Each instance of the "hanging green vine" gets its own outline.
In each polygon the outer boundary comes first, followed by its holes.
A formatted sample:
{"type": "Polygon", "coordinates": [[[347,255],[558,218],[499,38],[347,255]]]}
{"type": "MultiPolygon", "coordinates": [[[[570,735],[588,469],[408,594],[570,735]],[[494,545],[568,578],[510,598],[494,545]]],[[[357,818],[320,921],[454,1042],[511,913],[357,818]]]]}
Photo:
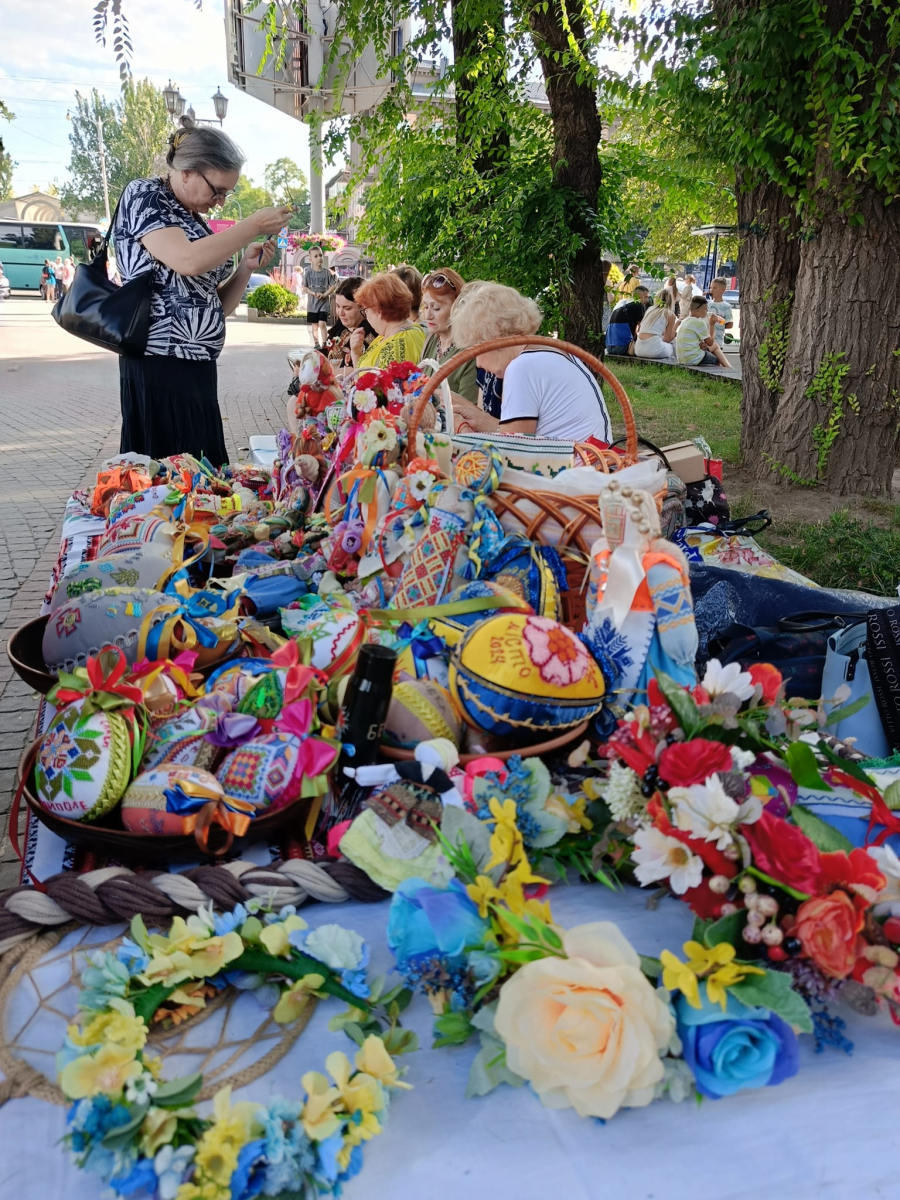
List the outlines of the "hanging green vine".
{"type": "MultiPolygon", "coordinates": [[[[761,379],[769,390],[776,393],[783,391],[782,376],[788,350],[790,318],[794,292],[790,292],[784,299],[771,303],[765,322],[762,339],[758,348],[758,360],[761,379]]],[[[769,288],[764,294],[763,302],[767,304],[772,300],[773,289],[769,288]]]]}
{"type": "Polygon", "coordinates": [[[813,487],[823,480],[831,450],[839,436],[846,406],[858,416],[860,409],[860,404],[856,393],[843,394],[844,381],[850,370],[850,365],[846,361],[847,351],[827,353],[821,361],[815,375],[804,393],[804,397],[824,405],[827,413],[812,431],[811,437],[816,453],[816,468],[815,477],[811,479],[802,477],[785,464],[777,461],[769,455],[762,455],[768,464],[783,478],[798,486],[813,487]]]}

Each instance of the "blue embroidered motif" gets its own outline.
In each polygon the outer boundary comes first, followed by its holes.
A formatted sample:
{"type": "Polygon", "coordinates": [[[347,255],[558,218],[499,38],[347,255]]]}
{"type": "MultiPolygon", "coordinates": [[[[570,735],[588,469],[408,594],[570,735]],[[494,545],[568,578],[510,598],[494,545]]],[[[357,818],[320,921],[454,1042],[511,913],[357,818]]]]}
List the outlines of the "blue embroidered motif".
{"type": "Polygon", "coordinates": [[[601,669],[608,690],[612,689],[628,667],[633,665],[629,642],[613,625],[607,616],[599,626],[591,626],[585,631],[578,635],[594,657],[601,669]]]}

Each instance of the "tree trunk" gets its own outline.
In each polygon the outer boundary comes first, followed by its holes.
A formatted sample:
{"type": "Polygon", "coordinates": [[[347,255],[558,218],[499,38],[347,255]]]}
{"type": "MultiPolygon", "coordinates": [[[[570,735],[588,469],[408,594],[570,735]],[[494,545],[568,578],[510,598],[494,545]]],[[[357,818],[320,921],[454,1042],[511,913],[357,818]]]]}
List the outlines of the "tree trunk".
{"type": "Polygon", "coordinates": [[[508,89],[506,40],[503,34],[505,15],[504,0],[450,0],[453,43],[455,103],[458,145],[467,149],[475,148],[474,167],[479,174],[488,175],[502,168],[510,149],[509,131],[502,119],[508,89]]]}
{"type": "Polygon", "coordinates": [[[745,191],[740,170],[736,182],[738,217],[741,239],[739,248],[740,312],[740,346],[743,386],[741,404],[743,461],[760,477],[771,479],[771,467],[762,456],[770,450],[769,441],[783,383],[788,330],[800,257],[799,224],[794,204],[776,184],[767,182],[745,191]]]}
{"type": "Polygon", "coordinates": [[[602,321],[604,297],[602,251],[591,221],[597,209],[601,172],[598,150],[601,138],[601,124],[592,77],[587,71],[581,81],[569,45],[569,33],[580,46],[586,43],[585,25],[577,6],[569,7],[567,32],[561,0],[549,0],[547,7],[537,4],[529,10],[529,21],[539,55],[549,103],[554,135],[553,162],[557,184],[571,193],[570,226],[582,242],[570,261],[568,273],[561,281],[561,302],[564,337],[584,348],[601,354],[603,349],[602,321]]]}
{"type": "MultiPolygon", "coordinates": [[[[750,341],[745,345],[743,304],[741,338],[745,393],[742,407],[744,456],[758,478],[773,479],[773,473],[790,483],[818,483],[834,493],[889,497],[896,456],[900,413],[900,273],[900,207],[884,205],[873,188],[856,194],[853,205],[863,222],[852,224],[835,199],[844,191],[844,180],[831,178],[819,193],[819,212],[802,231],[789,322],[779,330],[788,334],[782,363],[775,362],[778,390],[767,389],[766,354],[760,356],[759,295],[767,276],[754,278],[754,270],[769,270],[768,281],[784,289],[783,263],[752,261],[750,280],[741,275],[742,294],[749,287],[750,341]]],[[[778,221],[777,203],[770,197],[768,212],[778,221]]]]}

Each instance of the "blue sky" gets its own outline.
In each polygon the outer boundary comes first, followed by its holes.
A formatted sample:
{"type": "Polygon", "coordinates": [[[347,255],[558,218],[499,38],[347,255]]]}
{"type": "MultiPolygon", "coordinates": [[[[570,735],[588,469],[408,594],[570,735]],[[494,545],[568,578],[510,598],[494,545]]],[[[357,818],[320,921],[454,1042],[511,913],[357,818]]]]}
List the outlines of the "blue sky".
{"type": "MultiPolygon", "coordinates": [[[[14,195],[66,178],[69,155],[67,108],[73,106],[75,90],[88,91],[94,86],[112,100],[119,91],[118,71],[111,47],[104,49],[94,42],[92,26],[93,0],[30,0],[27,5],[13,5],[10,0],[1,0],[3,36],[0,45],[0,96],[17,116],[13,123],[2,122],[1,136],[17,163],[13,181],[14,195]]],[[[188,0],[128,0],[127,9],[134,48],[133,70],[136,77],[148,77],[161,88],[172,78],[200,117],[214,117],[211,97],[219,85],[230,101],[224,127],[249,156],[244,172],[261,184],[265,165],[281,156],[292,157],[308,175],[307,126],[257,100],[243,95],[227,83],[225,35],[222,0],[204,0],[201,12],[188,0]]]]}

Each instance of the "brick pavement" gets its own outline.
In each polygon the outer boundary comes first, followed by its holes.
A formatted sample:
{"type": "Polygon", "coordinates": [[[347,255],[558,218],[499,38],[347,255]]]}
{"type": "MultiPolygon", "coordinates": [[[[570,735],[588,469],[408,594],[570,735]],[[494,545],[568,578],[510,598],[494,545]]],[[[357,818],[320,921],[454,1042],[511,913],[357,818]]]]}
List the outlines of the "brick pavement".
{"type": "MultiPolygon", "coordinates": [[[[118,366],[114,356],[97,351],[58,329],[41,299],[29,296],[0,303],[0,639],[4,647],[13,629],[37,614],[58,549],[62,511],[73,488],[91,483],[101,462],[119,448],[118,366]]],[[[229,454],[236,458],[253,433],[274,433],[284,422],[284,389],[290,376],[284,354],[292,346],[312,344],[305,327],[249,325],[240,313],[228,321],[228,338],[219,366],[219,390],[229,454]]],[[[4,655],[0,659],[0,891],[18,882],[17,864],[7,833],[7,818],[14,789],[15,768],[32,730],[39,699],[13,672],[4,655]]]]}

